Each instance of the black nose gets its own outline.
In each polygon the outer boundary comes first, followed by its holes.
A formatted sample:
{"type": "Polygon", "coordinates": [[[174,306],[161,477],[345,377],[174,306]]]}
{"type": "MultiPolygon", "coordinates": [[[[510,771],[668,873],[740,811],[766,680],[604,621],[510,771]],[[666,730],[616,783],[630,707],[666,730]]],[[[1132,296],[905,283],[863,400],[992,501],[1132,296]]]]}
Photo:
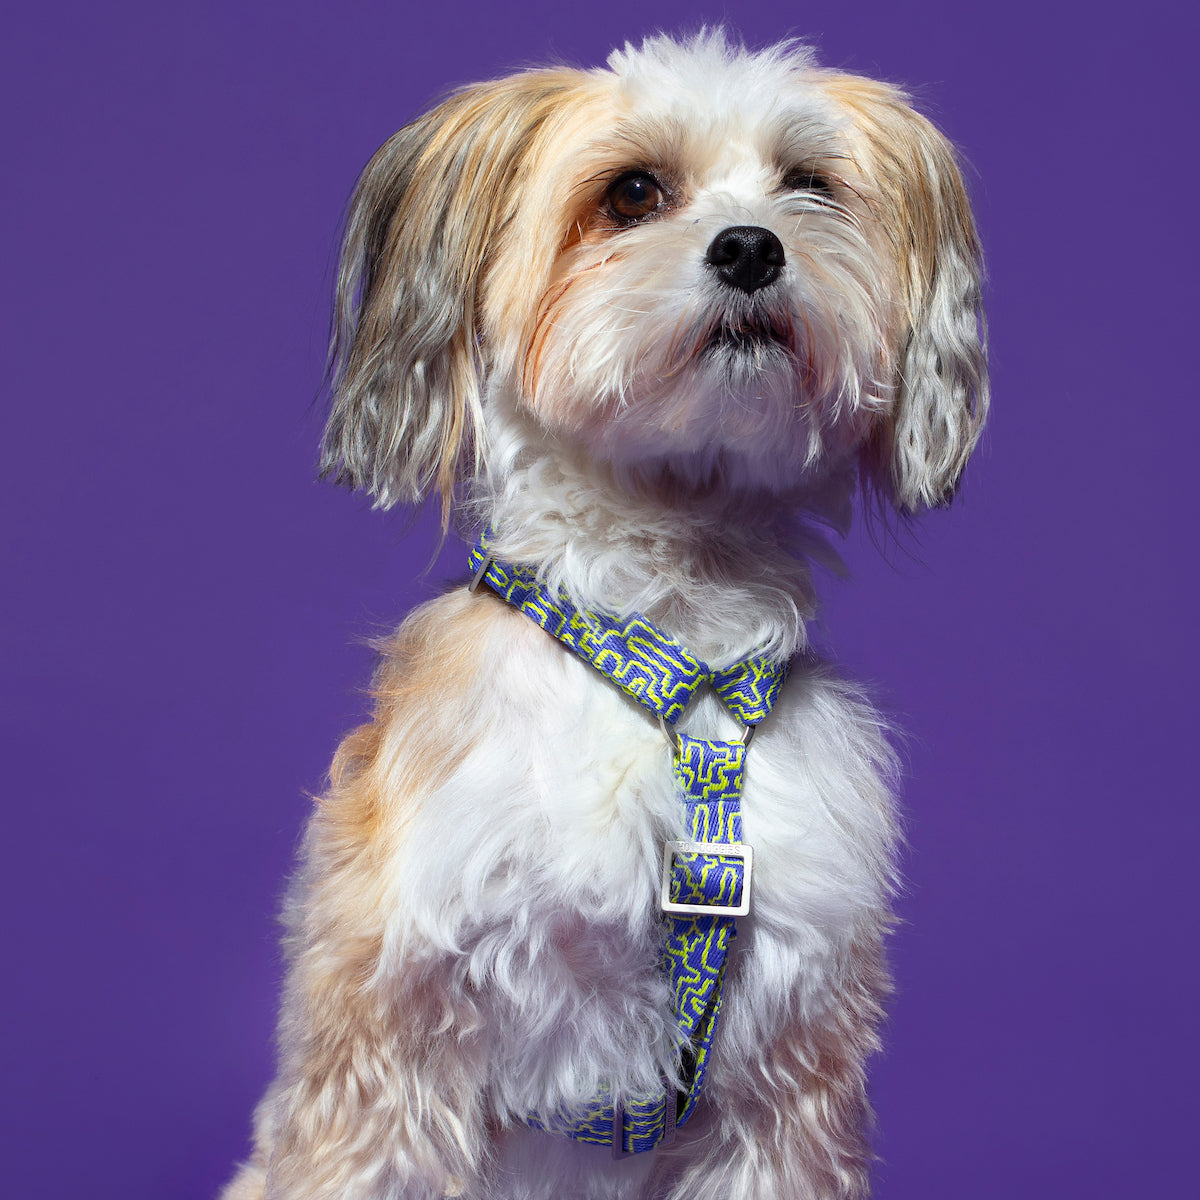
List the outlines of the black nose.
{"type": "Polygon", "coordinates": [[[747,293],[751,293],[776,281],[785,262],[784,247],[776,235],[766,228],[754,226],[736,226],[727,228],[717,235],[708,248],[706,260],[726,283],[747,293]]]}

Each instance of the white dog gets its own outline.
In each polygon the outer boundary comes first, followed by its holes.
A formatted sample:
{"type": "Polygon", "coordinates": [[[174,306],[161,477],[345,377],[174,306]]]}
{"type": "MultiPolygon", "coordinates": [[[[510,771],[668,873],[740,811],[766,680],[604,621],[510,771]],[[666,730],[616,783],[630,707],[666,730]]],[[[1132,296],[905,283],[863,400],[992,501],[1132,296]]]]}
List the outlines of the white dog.
{"type": "Polygon", "coordinates": [[[857,482],[905,514],[948,501],[981,428],[987,404],[977,237],[951,147],[893,86],[823,70],[795,43],[753,53],[711,31],[681,42],[659,36],[613,54],[606,70],[543,69],[464,89],[393,137],[367,166],[353,202],[339,279],[333,395],[322,468],[389,505],[438,491],[446,514],[457,491],[485,537],[473,559],[475,581],[417,610],[383,648],[374,719],[344,740],[310,827],[288,910],[290,968],[280,1025],[278,1076],[259,1109],[255,1154],[225,1192],[227,1200],[640,1197],[800,1200],[864,1195],[868,1172],[864,1070],[888,981],[882,959],[895,842],[888,749],[877,713],[805,651],[805,621],[813,610],[806,517],[842,526],[857,482]]]}

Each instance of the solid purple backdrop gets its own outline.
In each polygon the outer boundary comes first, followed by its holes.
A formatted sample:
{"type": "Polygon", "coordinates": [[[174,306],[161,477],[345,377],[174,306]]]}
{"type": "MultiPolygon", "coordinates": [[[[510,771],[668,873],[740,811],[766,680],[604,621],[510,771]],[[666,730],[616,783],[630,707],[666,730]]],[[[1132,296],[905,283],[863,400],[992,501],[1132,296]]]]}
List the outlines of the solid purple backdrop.
{"type": "Polygon", "coordinates": [[[456,543],[423,578],[435,533],[312,480],[320,414],[310,406],[321,375],[336,227],[355,176],[376,146],[447,87],[552,57],[593,65],[624,38],[726,18],[754,44],[794,32],[816,39],[825,62],[907,83],[966,154],[991,271],[995,417],[960,502],[886,559],[860,537],[846,547],[855,579],[827,582],[823,640],[907,730],[908,882],[892,952],[899,988],[872,1087],[879,1114],[877,1195],[887,1200],[1188,1194],[1195,1091],[1195,642],[1183,599],[1196,539],[1190,520],[1197,427],[1193,342],[1195,138],[1183,92],[1193,34],[1142,6],[1120,9],[883,0],[830,6],[607,3],[577,11],[539,0],[521,5],[253,4],[29,5],[6,21],[3,54],[5,579],[0,603],[5,782],[4,1193],[15,1198],[209,1198],[246,1148],[251,1108],[268,1079],[279,967],[274,916],[300,829],[340,734],[364,713],[370,637],[463,570],[456,543]]]}

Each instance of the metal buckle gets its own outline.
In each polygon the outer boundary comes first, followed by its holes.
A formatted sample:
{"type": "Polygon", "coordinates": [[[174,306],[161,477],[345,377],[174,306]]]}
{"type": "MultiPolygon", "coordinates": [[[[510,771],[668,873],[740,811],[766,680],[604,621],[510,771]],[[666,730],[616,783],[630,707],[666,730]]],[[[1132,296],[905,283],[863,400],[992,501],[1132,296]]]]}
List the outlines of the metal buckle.
{"type": "Polygon", "coordinates": [[[468,592],[473,594],[477,591],[484,579],[494,560],[493,556],[489,554],[484,554],[482,564],[475,573],[468,586],[468,592]]]}
{"type": "Polygon", "coordinates": [[[624,1143],[624,1110],[622,1104],[618,1101],[614,1101],[611,1145],[612,1143],[612,1157],[617,1160],[632,1156],[632,1151],[625,1150],[624,1143]]]}
{"type": "Polygon", "coordinates": [[[673,726],[669,725],[660,713],[658,718],[661,729],[673,755],[677,754],[679,750],[679,745],[678,736],[673,726]]]}
{"type": "Polygon", "coordinates": [[[746,916],[750,910],[750,893],[753,858],[752,848],[749,844],[682,841],[668,841],[664,848],[660,904],[663,912],[674,914],[720,916],[746,916]],[[733,906],[698,903],[681,903],[670,900],[671,878],[675,855],[680,854],[703,854],[729,858],[737,858],[743,861],[743,875],[738,905],[733,906]]]}
{"type": "Polygon", "coordinates": [[[664,1106],[664,1120],[663,1135],[658,1144],[659,1148],[669,1146],[675,1141],[676,1136],[679,1093],[675,1086],[668,1083],[665,1089],[664,1106]]]}
{"type": "MultiPolygon", "coordinates": [[[[669,725],[664,717],[659,713],[659,724],[673,754],[678,752],[679,748],[678,735],[674,727],[669,725]]],[[[757,729],[756,725],[745,725],[741,739],[742,744],[748,748],[755,735],[757,729]]],[[[469,590],[474,590],[474,582],[473,584],[469,590]]],[[[481,576],[477,575],[476,580],[481,576]]]]}

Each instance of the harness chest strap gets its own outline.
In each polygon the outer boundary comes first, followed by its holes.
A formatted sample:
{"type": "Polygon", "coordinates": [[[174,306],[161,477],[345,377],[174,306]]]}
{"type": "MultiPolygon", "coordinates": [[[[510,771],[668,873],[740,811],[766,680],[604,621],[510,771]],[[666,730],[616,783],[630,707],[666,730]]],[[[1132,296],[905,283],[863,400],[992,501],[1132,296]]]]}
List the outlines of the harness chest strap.
{"type": "Polygon", "coordinates": [[[711,1043],[719,1020],[727,954],[736,932],[735,918],[749,912],[753,850],[742,842],[740,803],[747,749],[755,726],[768,714],[787,673],[787,666],[760,654],[715,672],[662,630],[638,614],[623,618],[576,609],[565,597],[550,594],[538,582],[534,568],[495,561],[483,539],[471,554],[472,591],[485,584],[661,719],[673,746],[673,771],[690,840],[668,842],[664,849],[660,902],[667,921],[663,965],[670,981],[680,1044],[684,1047],[684,1092],[670,1084],[651,1097],[616,1097],[606,1088],[581,1112],[527,1115],[526,1123],[588,1143],[611,1147],[615,1157],[649,1150],[672,1139],[675,1126],[690,1119],[702,1090],[711,1043]],[[746,731],[740,742],[692,738],[673,727],[697,692],[708,684],[746,731]]]}

